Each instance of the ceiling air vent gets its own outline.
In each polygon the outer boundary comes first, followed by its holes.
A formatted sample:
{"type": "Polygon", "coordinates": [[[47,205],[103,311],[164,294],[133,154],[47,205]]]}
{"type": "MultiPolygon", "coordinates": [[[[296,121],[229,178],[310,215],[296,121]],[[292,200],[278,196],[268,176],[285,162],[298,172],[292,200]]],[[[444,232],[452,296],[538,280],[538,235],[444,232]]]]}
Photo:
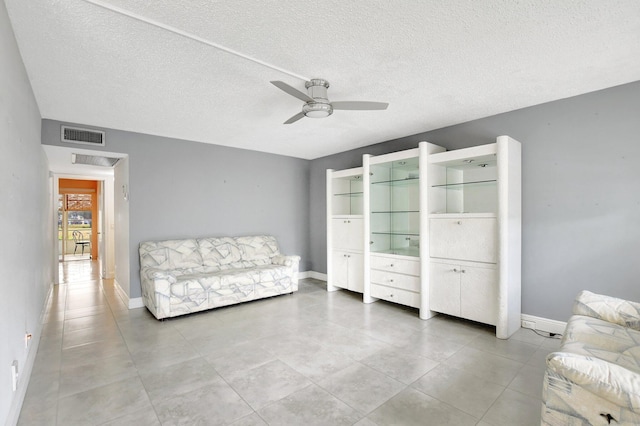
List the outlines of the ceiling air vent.
{"type": "Polygon", "coordinates": [[[109,167],[113,167],[121,158],[90,155],[72,153],[72,164],[82,164],[96,166],[109,167]]]}
{"type": "Polygon", "coordinates": [[[65,126],[61,126],[61,138],[62,142],[103,146],[105,145],[105,132],[101,131],[79,128],[65,126]]]}

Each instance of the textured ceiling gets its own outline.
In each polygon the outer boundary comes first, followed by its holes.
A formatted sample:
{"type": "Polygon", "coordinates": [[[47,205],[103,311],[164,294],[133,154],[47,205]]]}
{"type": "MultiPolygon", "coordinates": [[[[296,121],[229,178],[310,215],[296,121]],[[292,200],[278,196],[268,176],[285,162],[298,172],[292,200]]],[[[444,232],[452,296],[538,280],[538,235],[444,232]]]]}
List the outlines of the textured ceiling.
{"type": "Polygon", "coordinates": [[[367,145],[549,101],[640,80],[640,1],[585,1],[529,0],[444,1],[332,0],[319,1],[194,0],[5,0],[17,41],[43,118],[211,143],[311,159],[367,145]],[[299,111],[303,103],[271,85],[269,80],[282,80],[304,91],[304,80],[289,75],[330,80],[330,100],[361,100],[390,102],[387,111],[337,111],[327,119],[304,119],[288,126],[281,123],[299,111]],[[278,71],[167,30],[168,27],[286,70],[278,71]],[[164,26],[159,28],[127,14],[164,26]]]}

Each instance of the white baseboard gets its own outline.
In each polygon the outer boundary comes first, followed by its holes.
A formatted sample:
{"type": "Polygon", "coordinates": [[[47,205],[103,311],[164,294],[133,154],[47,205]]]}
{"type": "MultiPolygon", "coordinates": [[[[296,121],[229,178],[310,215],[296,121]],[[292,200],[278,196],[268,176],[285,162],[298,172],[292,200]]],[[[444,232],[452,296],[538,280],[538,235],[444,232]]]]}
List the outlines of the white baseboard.
{"type": "Polygon", "coordinates": [[[117,292],[121,299],[129,309],[132,309],[144,307],[143,301],[141,297],[131,299],[120,285],[116,279],[114,279],[114,286],[117,292]]]}
{"type": "Polygon", "coordinates": [[[327,280],[327,276],[325,273],[321,273],[313,271],[305,271],[303,272],[299,272],[299,279],[311,278],[320,280],[325,281],[327,280]]]}
{"type": "Polygon", "coordinates": [[[144,303],[142,297],[138,297],[138,298],[129,299],[129,301],[128,305],[129,309],[141,308],[144,307],[144,303]]]}
{"type": "Polygon", "coordinates": [[[565,322],[544,318],[526,314],[521,314],[522,327],[545,332],[557,334],[563,334],[567,323],[565,322]]]}

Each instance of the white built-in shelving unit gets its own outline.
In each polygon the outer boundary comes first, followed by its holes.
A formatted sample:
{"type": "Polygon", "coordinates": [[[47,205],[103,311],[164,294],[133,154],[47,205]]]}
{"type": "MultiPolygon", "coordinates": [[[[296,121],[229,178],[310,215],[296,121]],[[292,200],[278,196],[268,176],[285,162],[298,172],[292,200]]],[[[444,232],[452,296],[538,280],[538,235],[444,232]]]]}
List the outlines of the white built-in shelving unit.
{"type": "Polygon", "coordinates": [[[437,313],[443,313],[497,326],[496,337],[507,338],[520,327],[521,185],[521,160],[520,143],[507,136],[499,136],[496,143],[451,151],[427,142],[421,142],[418,148],[377,156],[363,155],[363,168],[327,172],[328,290],[343,288],[363,293],[363,302],[370,303],[380,299],[418,308],[422,319],[427,319],[437,313]]]}
{"type": "Polygon", "coordinates": [[[429,182],[429,301],[431,310],[480,322],[495,325],[497,338],[507,338],[521,327],[521,144],[508,136],[500,136],[495,143],[439,153],[430,156],[428,160],[432,178],[429,182]]]}

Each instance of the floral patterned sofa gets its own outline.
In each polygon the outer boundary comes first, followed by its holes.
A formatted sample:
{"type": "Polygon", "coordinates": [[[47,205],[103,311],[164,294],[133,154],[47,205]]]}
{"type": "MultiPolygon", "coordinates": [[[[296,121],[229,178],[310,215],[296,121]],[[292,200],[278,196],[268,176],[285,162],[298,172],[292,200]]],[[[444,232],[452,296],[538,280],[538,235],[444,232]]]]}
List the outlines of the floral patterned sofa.
{"type": "Polygon", "coordinates": [[[276,239],[272,236],[246,236],[242,237],[218,237],[148,242],[141,243],[139,247],[142,296],[145,305],[157,319],[176,316],[209,309],[297,291],[298,287],[298,276],[299,256],[284,256],[280,254],[276,239]]]}
{"type": "Polygon", "coordinates": [[[547,366],[543,386],[542,425],[640,425],[640,304],[615,298],[582,291],[574,302],[573,315],[568,322],[559,351],[550,354],[547,358],[547,366]]]}

